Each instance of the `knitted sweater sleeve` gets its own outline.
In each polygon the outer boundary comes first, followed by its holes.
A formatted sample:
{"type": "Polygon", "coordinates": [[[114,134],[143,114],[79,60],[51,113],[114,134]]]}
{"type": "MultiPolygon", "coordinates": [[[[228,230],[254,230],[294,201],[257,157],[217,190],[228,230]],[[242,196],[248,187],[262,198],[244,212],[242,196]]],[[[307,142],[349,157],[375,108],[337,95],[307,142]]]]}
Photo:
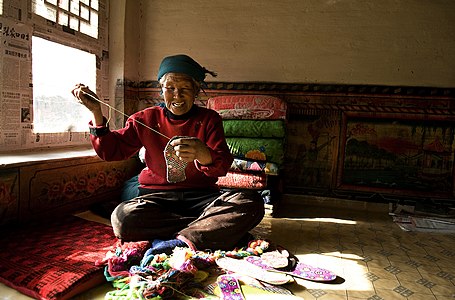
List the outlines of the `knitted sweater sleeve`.
{"type": "Polygon", "coordinates": [[[102,132],[102,134],[91,134],[90,138],[93,148],[100,158],[107,161],[115,161],[127,159],[135,154],[142,146],[137,134],[137,125],[133,118],[130,117],[127,121],[124,128],[112,131],[108,129],[106,122],[101,126],[92,126],[90,122],[91,132],[102,132]]]}
{"type": "Polygon", "coordinates": [[[207,176],[212,177],[216,177],[225,176],[229,169],[233,161],[233,157],[228,147],[225,137],[224,130],[221,117],[215,112],[211,117],[210,121],[205,129],[206,144],[208,147],[212,157],[212,164],[204,166],[200,164],[195,160],[194,162],[197,169],[202,172],[207,176]]]}

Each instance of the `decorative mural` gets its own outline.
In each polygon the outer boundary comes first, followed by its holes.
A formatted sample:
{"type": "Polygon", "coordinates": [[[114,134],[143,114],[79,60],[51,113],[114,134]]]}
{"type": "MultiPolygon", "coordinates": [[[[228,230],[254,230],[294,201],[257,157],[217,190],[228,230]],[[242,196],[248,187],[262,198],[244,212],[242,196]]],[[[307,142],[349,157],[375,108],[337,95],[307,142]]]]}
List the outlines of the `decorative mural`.
{"type": "Polygon", "coordinates": [[[286,160],[285,169],[294,171],[284,173],[286,184],[291,187],[307,187],[325,189],[330,189],[332,180],[333,172],[334,156],[339,134],[337,131],[339,119],[336,115],[332,116],[323,114],[318,116],[312,115],[306,115],[300,118],[292,119],[288,120],[286,151],[286,160]]]}
{"type": "Polygon", "coordinates": [[[341,187],[370,190],[400,190],[409,194],[421,194],[447,196],[452,195],[454,187],[453,180],[454,144],[455,123],[444,120],[445,118],[427,116],[425,120],[419,118],[413,119],[411,114],[404,118],[388,117],[384,116],[380,117],[368,115],[347,116],[344,128],[344,147],[342,155],[340,181],[341,187]]]}

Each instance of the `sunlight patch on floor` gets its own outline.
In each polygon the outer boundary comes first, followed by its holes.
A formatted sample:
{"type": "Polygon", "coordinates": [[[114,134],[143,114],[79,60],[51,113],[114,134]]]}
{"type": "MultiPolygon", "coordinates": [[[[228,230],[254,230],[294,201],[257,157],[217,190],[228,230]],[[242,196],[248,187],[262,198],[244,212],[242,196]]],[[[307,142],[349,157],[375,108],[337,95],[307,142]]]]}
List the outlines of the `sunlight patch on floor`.
{"type": "Polygon", "coordinates": [[[371,282],[363,275],[369,271],[365,266],[359,263],[363,258],[354,254],[347,254],[336,252],[332,252],[332,253],[296,255],[300,262],[316,267],[326,269],[332,271],[338,276],[334,283],[315,282],[307,280],[297,280],[298,283],[302,285],[307,289],[320,289],[322,285],[325,291],[343,291],[347,290],[356,291],[373,291],[374,288],[371,282]]]}
{"type": "Polygon", "coordinates": [[[357,222],[352,220],[339,219],[335,218],[282,218],[285,220],[301,221],[314,222],[321,222],[328,223],[343,224],[353,225],[357,224],[357,222]]]}

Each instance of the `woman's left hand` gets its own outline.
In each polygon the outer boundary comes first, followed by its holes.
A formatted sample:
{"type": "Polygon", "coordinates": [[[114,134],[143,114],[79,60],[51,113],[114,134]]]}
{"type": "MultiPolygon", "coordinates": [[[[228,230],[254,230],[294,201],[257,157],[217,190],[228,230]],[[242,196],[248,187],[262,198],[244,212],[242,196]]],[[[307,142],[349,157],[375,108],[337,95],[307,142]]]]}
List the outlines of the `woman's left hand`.
{"type": "Polygon", "coordinates": [[[211,154],[207,145],[200,140],[196,138],[188,137],[181,137],[183,138],[178,138],[172,141],[171,144],[174,148],[175,152],[179,159],[184,161],[189,162],[196,160],[202,165],[208,165],[212,163],[212,159],[211,154]]]}

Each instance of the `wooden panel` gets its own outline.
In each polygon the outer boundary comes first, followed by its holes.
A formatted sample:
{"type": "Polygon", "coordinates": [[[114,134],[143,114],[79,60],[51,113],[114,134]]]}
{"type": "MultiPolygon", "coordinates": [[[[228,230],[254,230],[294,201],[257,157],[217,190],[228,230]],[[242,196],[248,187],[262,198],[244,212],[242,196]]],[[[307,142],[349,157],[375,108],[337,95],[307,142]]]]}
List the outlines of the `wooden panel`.
{"type": "Polygon", "coordinates": [[[428,115],[414,114],[398,115],[386,113],[379,114],[363,113],[347,113],[344,117],[342,139],[344,147],[340,150],[337,183],[337,189],[365,191],[390,194],[394,193],[413,196],[426,197],[451,198],[454,194],[454,185],[453,168],[455,149],[455,116],[428,115]]]}
{"type": "Polygon", "coordinates": [[[17,168],[6,169],[0,170],[0,225],[2,225],[12,221],[18,218],[19,208],[19,172],[17,168]]]}
{"type": "Polygon", "coordinates": [[[67,159],[62,161],[55,161],[22,167],[20,174],[21,183],[20,208],[20,219],[25,220],[50,215],[79,211],[86,208],[91,204],[119,196],[120,190],[125,180],[132,176],[137,167],[137,162],[135,158],[124,161],[114,162],[107,162],[103,161],[98,158],[89,157],[81,158],[67,159]]]}

